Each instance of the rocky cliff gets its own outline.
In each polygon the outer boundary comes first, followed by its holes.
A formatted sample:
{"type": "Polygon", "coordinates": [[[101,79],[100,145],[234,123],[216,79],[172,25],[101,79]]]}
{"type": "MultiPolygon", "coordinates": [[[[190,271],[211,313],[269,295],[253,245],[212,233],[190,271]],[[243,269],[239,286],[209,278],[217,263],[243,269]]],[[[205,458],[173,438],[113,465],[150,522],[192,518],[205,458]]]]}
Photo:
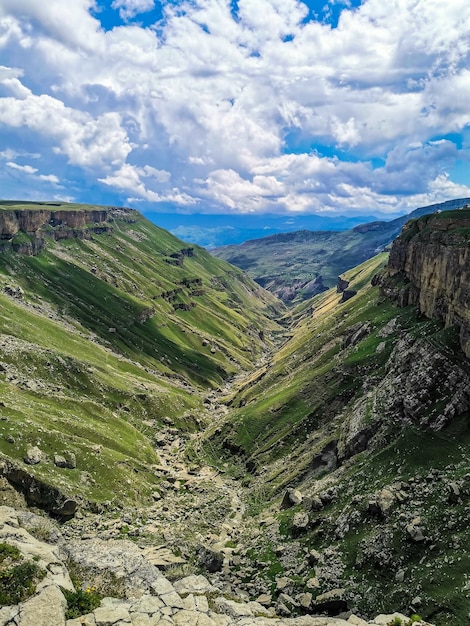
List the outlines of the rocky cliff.
{"type": "Polygon", "coordinates": [[[96,209],[92,208],[88,209],[84,208],[76,209],[64,208],[60,205],[57,209],[51,209],[45,204],[39,204],[31,208],[21,205],[16,205],[0,207],[0,249],[7,249],[11,246],[16,253],[34,255],[44,248],[44,237],[48,236],[56,240],[69,239],[73,238],[84,239],[90,238],[92,233],[100,233],[112,231],[115,217],[128,220],[135,220],[135,212],[131,209],[117,209],[113,207],[96,209]]]}
{"type": "Polygon", "coordinates": [[[444,212],[426,216],[410,222],[405,225],[401,234],[395,241],[391,249],[389,263],[384,273],[374,280],[381,285],[382,292],[401,306],[416,305],[427,318],[443,321],[447,327],[457,325],[460,330],[460,345],[468,358],[470,354],[470,204],[459,211],[444,212]]]}

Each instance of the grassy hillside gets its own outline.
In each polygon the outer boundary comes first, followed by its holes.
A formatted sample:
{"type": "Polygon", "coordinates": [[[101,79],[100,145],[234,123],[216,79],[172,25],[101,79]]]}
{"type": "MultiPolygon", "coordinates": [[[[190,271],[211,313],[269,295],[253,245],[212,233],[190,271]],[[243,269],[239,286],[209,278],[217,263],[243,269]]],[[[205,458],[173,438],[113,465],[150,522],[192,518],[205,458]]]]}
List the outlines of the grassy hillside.
{"type": "Polygon", "coordinates": [[[417,209],[410,214],[388,222],[376,221],[341,232],[304,230],[265,237],[240,244],[221,247],[211,251],[215,256],[231,263],[244,270],[263,287],[274,293],[284,301],[297,303],[335,285],[339,275],[382,251],[399,234],[404,223],[409,219],[440,210],[456,209],[470,202],[469,198],[450,201],[417,209]]]}
{"type": "MultiPolygon", "coordinates": [[[[45,232],[46,249],[34,256],[25,256],[5,247],[0,255],[0,388],[2,396],[0,450],[6,457],[21,464],[29,446],[38,445],[47,457],[44,462],[28,467],[28,471],[70,494],[98,500],[148,498],[156,480],[152,466],[160,462],[152,439],[165,423],[188,432],[197,428],[203,415],[202,403],[205,390],[219,386],[229,376],[251,366],[272,343],[272,337],[280,328],[266,316],[280,309],[278,302],[241,272],[194,246],[189,257],[179,254],[187,245],[134,212],[124,220],[114,216],[111,230],[83,239],[74,237],[56,241],[45,232]],[[71,451],[77,455],[76,469],[59,469],[52,461],[55,453],[66,457],[71,451]]],[[[86,210],[88,206],[53,205],[53,210],[86,210]]],[[[23,203],[7,203],[4,210],[23,210],[23,203]]],[[[26,205],[27,210],[45,209],[45,205],[26,205]]]]}
{"type": "Polygon", "coordinates": [[[465,520],[468,515],[470,420],[463,400],[443,426],[442,417],[458,396],[465,395],[470,373],[470,364],[458,347],[458,331],[422,317],[414,307],[397,308],[371,285],[371,279],[386,262],[386,254],[382,254],[345,273],[357,295],[342,303],[342,295],[331,289],[300,305],[289,314],[293,322],[291,337],[270,361],[256,371],[225,399],[231,410],[227,419],[208,432],[207,453],[233,461],[235,454],[251,472],[243,479],[249,493],[249,509],[262,533],[253,542],[247,568],[260,560],[264,563],[263,573],[250,575],[249,582],[257,588],[268,585],[275,591],[278,578],[288,576],[290,597],[303,593],[319,594],[340,587],[344,606],[357,607],[362,614],[397,609],[419,613],[438,625],[464,624],[469,612],[467,573],[470,567],[470,534],[465,520]],[[303,504],[281,506],[286,488],[297,488],[304,496],[303,504]],[[312,549],[316,557],[305,559],[312,549]],[[423,538],[414,533],[418,526],[423,538]]]}

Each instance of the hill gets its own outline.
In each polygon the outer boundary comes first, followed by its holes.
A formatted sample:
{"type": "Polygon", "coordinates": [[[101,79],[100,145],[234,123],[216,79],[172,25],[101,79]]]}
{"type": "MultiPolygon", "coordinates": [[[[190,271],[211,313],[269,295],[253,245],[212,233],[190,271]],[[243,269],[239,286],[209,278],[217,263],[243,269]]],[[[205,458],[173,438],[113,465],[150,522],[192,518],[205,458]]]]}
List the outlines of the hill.
{"type": "Polygon", "coordinates": [[[470,202],[467,198],[454,200],[419,208],[408,215],[400,217],[389,222],[379,221],[370,222],[342,232],[324,231],[313,232],[309,230],[279,234],[250,241],[234,246],[226,246],[212,250],[212,254],[231,263],[244,270],[262,286],[275,294],[285,302],[297,303],[335,285],[338,275],[370,258],[384,249],[399,234],[403,224],[410,219],[438,211],[459,208],[470,202]]]}
{"type": "Polygon", "coordinates": [[[469,332],[470,211],[439,212],[408,223],[391,248],[345,273],[340,284],[289,310],[240,271],[156,227],[133,210],[86,205],[8,203],[0,209],[0,503],[14,508],[0,507],[0,596],[0,617],[7,623],[54,608],[62,624],[66,603],[79,621],[103,625],[119,621],[214,624],[246,623],[327,624],[339,622],[360,625],[382,611],[373,623],[394,626],[424,622],[415,616],[408,622],[402,615],[417,613],[438,626],[465,625],[468,617],[470,459],[470,391],[469,332]]]}
{"type": "Polygon", "coordinates": [[[235,373],[248,368],[270,347],[278,327],[268,316],[279,310],[278,302],[239,270],[213,257],[197,246],[190,247],[129,209],[63,204],[8,202],[0,205],[0,388],[2,397],[0,451],[4,457],[4,474],[30,494],[31,502],[60,511],[68,494],[98,502],[133,498],[148,499],[158,480],[152,467],[160,463],[154,444],[155,432],[181,427],[188,433],[198,427],[205,391],[218,385],[235,373]]]}
{"type": "Polygon", "coordinates": [[[208,443],[229,461],[235,454],[251,472],[244,477],[250,510],[262,532],[252,542],[241,567],[254,589],[286,580],[283,592],[295,599],[306,593],[321,595],[323,611],[353,609],[369,616],[375,610],[386,612],[392,608],[419,613],[437,624],[465,624],[469,610],[466,575],[470,567],[470,534],[467,523],[470,489],[470,365],[468,358],[469,317],[468,282],[470,233],[468,211],[452,211],[429,216],[409,223],[392,247],[389,263],[384,252],[344,274],[349,283],[347,296],[333,288],[291,310],[291,338],[262,366],[224,398],[230,410],[227,418],[207,431],[208,443]],[[262,572],[249,569],[257,560],[265,564],[262,572]]]}

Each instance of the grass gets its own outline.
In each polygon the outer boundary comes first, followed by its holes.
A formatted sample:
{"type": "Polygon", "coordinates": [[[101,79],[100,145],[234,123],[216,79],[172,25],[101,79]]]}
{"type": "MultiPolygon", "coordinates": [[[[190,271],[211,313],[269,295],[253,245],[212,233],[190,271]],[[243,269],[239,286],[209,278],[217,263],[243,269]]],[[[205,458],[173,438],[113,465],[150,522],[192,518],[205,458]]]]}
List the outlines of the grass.
{"type": "MultiPolygon", "coordinates": [[[[30,258],[5,249],[0,255],[0,386],[4,406],[0,409],[6,420],[0,423],[0,453],[21,464],[28,445],[39,443],[46,457],[42,463],[27,469],[45,482],[51,481],[67,494],[100,501],[150,501],[151,492],[159,483],[151,467],[160,462],[152,441],[166,419],[185,431],[198,429],[205,390],[222,385],[227,377],[252,364],[271,343],[271,334],[280,330],[268,315],[279,306],[274,298],[237,270],[195,246],[192,257],[185,257],[182,266],[170,265],[165,261],[187,245],[132,211],[130,221],[117,214],[110,217],[112,232],[91,235],[91,239],[68,239],[56,241],[46,236],[46,250],[30,258]],[[52,462],[54,454],[64,455],[70,451],[77,455],[77,469],[58,469],[52,462]],[[172,302],[161,295],[176,290],[179,300],[197,304],[191,311],[174,311],[172,302]],[[24,295],[16,300],[2,292],[4,286],[21,287],[24,295]],[[199,295],[191,296],[195,280],[201,289],[199,295]]],[[[36,204],[11,202],[0,205],[6,210],[61,210],[78,211],[104,208],[93,205],[36,204]]]]}
{"type": "MultiPolygon", "coordinates": [[[[348,352],[350,362],[345,361],[339,376],[336,372],[342,341],[337,337],[353,324],[367,320],[372,313],[383,325],[397,313],[394,307],[388,303],[377,307],[377,290],[367,285],[353,303],[338,304],[340,297],[333,289],[313,299],[314,313],[298,323],[294,335],[275,355],[267,370],[262,370],[260,375],[254,374],[232,400],[231,404],[236,407],[243,401],[243,407],[232,412],[229,438],[251,459],[259,457],[259,463],[270,462],[281,457],[298,441],[330,419],[331,415],[329,407],[348,402],[355,391],[355,369],[369,359],[371,353],[382,340],[376,337],[368,338],[361,342],[358,352],[348,352]]],[[[366,283],[384,262],[384,254],[355,271],[351,284],[366,283]]],[[[369,366],[376,367],[376,361],[385,359],[385,355],[381,355],[369,366]]]]}
{"type": "MultiPolygon", "coordinates": [[[[226,424],[213,430],[208,444],[219,448],[229,462],[233,454],[244,460],[252,475],[245,482],[248,490],[247,513],[254,516],[275,512],[284,542],[299,541],[291,524],[298,507],[276,513],[285,487],[296,486],[308,495],[320,492],[323,478],[327,484],[336,484],[337,496],[320,511],[310,511],[310,527],[302,535],[302,548],[322,551],[335,545],[345,574],[341,584],[346,586],[351,603],[366,615],[400,610],[406,614],[414,597],[421,596],[423,617],[440,626],[464,623],[470,609],[467,598],[470,535],[462,522],[466,517],[469,493],[450,505],[447,485],[453,481],[464,481],[470,470],[468,459],[470,428],[467,412],[438,433],[414,423],[404,424],[384,416],[375,390],[389,370],[392,351],[404,332],[420,344],[445,355],[449,362],[466,370],[468,364],[459,348],[458,331],[421,316],[414,307],[397,308],[370,285],[370,279],[384,265],[384,254],[345,274],[358,294],[343,304],[333,289],[294,309],[284,321],[293,320],[289,338],[268,364],[256,372],[227,399],[231,409],[226,424]],[[342,448],[342,437],[352,413],[352,405],[362,421],[357,428],[375,427],[378,435],[369,448],[342,462],[337,478],[325,465],[324,452],[342,448]],[[368,513],[368,503],[380,491],[398,481],[410,481],[409,498],[394,508],[389,518],[380,519],[368,513]],[[406,525],[420,514],[428,539],[425,544],[413,543],[407,535],[406,525]],[[357,343],[345,347],[343,339],[366,323],[369,329],[357,343]],[[401,567],[407,572],[404,584],[398,583],[394,577],[401,567]],[[429,477],[436,471],[442,476],[435,484],[429,477]]],[[[438,385],[432,391],[426,413],[434,421],[451,398],[453,391],[438,385]]],[[[260,539],[254,551],[267,548],[265,570],[280,568],[279,560],[260,539]]],[[[328,591],[328,580],[320,578],[321,591],[328,591]]],[[[302,580],[295,587],[296,594],[304,591],[302,580]]]]}
{"type": "Polygon", "coordinates": [[[13,605],[23,601],[34,594],[37,583],[45,576],[45,572],[39,568],[38,564],[24,558],[16,547],[6,543],[0,543],[0,606],[13,605]]]}

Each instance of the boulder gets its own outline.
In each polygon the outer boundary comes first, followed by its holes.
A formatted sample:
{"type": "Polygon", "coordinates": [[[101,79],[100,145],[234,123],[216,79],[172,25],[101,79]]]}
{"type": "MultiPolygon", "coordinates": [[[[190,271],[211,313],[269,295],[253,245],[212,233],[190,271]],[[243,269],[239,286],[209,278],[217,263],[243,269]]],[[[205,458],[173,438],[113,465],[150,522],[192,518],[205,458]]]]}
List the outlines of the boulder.
{"type": "Polygon", "coordinates": [[[292,525],[293,531],[298,533],[304,531],[308,528],[309,522],[310,520],[308,514],[305,512],[297,512],[293,517],[292,521],[292,525]]]}
{"type": "Polygon", "coordinates": [[[330,615],[336,615],[347,610],[347,603],[345,599],[346,591],[342,588],[336,588],[317,596],[314,601],[312,607],[314,611],[322,613],[324,612],[330,615]]]}
{"type": "Polygon", "coordinates": [[[20,606],[20,611],[18,624],[22,626],[65,626],[65,611],[67,604],[64,596],[58,587],[54,585],[50,585],[43,589],[37,594],[20,606]]]}
{"type": "Polygon", "coordinates": [[[280,509],[286,509],[291,507],[302,503],[303,497],[301,492],[297,490],[291,489],[287,489],[285,493],[281,502],[280,509]]]}
{"type": "Polygon", "coordinates": [[[43,459],[43,454],[41,450],[36,446],[29,446],[27,450],[26,454],[24,458],[24,462],[29,465],[35,465],[40,463],[43,459]]]}
{"type": "Polygon", "coordinates": [[[421,519],[422,518],[418,517],[414,519],[406,527],[406,531],[410,539],[414,542],[419,543],[425,541],[425,538],[422,526],[421,525],[421,519]]]}
{"type": "Polygon", "coordinates": [[[175,582],[173,586],[178,593],[183,595],[190,594],[204,594],[213,592],[216,588],[202,575],[190,575],[175,582]]]}
{"type": "Polygon", "coordinates": [[[309,550],[308,558],[309,564],[313,566],[317,564],[321,559],[321,553],[314,549],[309,550]]]}
{"type": "Polygon", "coordinates": [[[217,572],[222,570],[224,556],[221,553],[210,548],[206,546],[201,546],[198,551],[198,555],[199,563],[204,569],[211,573],[217,572]]]}

